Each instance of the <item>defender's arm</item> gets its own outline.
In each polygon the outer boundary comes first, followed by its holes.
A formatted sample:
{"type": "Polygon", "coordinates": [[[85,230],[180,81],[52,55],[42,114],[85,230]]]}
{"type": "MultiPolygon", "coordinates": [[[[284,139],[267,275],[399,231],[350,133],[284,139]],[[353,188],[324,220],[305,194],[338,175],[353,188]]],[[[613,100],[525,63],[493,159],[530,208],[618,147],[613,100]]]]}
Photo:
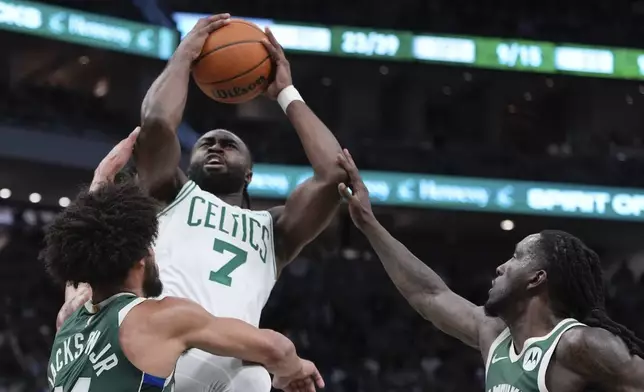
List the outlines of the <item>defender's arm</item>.
{"type": "Polygon", "coordinates": [[[284,336],[272,330],[258,328],[238,319],[214,317],[199,305],[189,300],[169,297],[148,305],[146,313],[138,313],[138,318],[145,317],[150,328],[156,329],[164,339],[168,338],[178,343],[180,354],[188,349],[195,348],[220,356],[233,357],[261,364],[271,373],[276,375],[274,382],[278,388],[283,388],[294,382],[302,385],[302,391],[314,391],[313,382],[320,387],[324,385],[320,374],[311,362],[299,358],[292,342],[284,336]]]}
{"type": "Polygon", "coordinates": [[[337,188],[349,204],[349,211],[355,224],[365,235],[384,266],[386,271],[398,289],[416,311],[442,331],[455,337],[472,347],[481,349],[485,357],[490,344],[505,326],[500,320],[486,316],[483,309],[453,292],[440,277],[437,273],[417,258],[401,243],[392,236],[376,219],[371,208],[368,191],[349,152],[345,150],[338,157],[339,162],[349,175],[352,194],[344,183],[337,188]]]}
{"type": "Polygon", "coordinates": [[[484,312],[482,307],[477,306],[452,291],[445,283],[438,274],[416,257],[401,243],[392,236],[375,218],[366,221],[361,230],[366,236],[382,263],[387,273],[401,293],[416,311],[442,331],[458,339],[472,347],[487,350],[487,346],[505,326],[499,320],[487,317],[484,312]]]}

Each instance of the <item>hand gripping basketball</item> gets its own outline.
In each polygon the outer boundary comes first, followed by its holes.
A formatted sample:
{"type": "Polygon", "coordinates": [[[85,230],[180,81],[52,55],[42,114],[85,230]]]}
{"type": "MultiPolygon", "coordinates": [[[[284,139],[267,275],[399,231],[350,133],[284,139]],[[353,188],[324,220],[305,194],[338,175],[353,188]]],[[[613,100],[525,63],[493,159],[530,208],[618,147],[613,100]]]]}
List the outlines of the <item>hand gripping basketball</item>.
{"type": "Polygon", "coordinates": [[[187,57],[191,61],[196,60],[200,55],[205,42],[209,35],[209,34],[226,25],[230,22],[230,14],[226,13],[223,13],[199,19],[197,23],[181,42],[176,53],[187,57]]]}
{"type": "Polygon", "coordinates": [[[276,66],[275,78],[266,91],[266,96],[272,100],[276,100],[280,92],[285,88],[292,85],[292,79],[290,67],[290,64],[286,58],[284,51],[282,47],[277,40],[271,30],[268,27],[264,30],[269,40],[263,40],[262,42],[271,56],[273,61],[276,66]]]}

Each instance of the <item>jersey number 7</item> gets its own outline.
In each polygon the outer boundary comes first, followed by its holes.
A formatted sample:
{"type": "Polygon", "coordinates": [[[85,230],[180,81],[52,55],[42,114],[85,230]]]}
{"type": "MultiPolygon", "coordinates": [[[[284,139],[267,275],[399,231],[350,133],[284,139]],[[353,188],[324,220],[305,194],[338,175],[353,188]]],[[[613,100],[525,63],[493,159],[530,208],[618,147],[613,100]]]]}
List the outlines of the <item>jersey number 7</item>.
{"type": "Polygon", "coordinates": [[[230,275],[232,272],[247,261],[247,252],[232,244],[216,238],[213,246],[213,250],[224,255],[225,251],[233,254],[232,259],[216,271],[212,271],[209,278],[210,280],[224,285],[230,287],[232,282],[230,275]]]}

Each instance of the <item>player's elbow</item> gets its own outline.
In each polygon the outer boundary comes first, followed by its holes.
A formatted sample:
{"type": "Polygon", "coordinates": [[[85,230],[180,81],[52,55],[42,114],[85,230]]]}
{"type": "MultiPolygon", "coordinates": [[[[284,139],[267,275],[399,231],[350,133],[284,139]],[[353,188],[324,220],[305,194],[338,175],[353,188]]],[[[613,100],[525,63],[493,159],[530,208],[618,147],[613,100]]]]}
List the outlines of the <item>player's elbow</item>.
{"type": "Polygon", "coordinates": [[[173,126],[172,121],[161,113],[160,113],[152,109],[143,112],[141,118],[141,134],[145,137],[144,135],[152,130],[172,130],[173,126]]]}
{"type": "Polygon", "coordinates": [[[320,172],[316,173],[316,178],[319,182],[334,188],[340,183],[344,183],[348,182],[348,175],[346,171],[342,167],[337,164],[334,164],[324,170],[320,170],[320,172]]]}

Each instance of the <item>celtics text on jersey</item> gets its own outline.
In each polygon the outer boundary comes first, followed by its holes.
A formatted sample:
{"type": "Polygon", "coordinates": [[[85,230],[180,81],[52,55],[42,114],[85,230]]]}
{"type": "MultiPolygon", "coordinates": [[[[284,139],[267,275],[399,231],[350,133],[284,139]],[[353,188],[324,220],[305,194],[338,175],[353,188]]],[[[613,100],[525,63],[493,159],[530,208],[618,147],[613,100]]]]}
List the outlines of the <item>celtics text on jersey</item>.
{"type": "Polygon", "coordinates": [[[549,392],[546,386],[546,373],[551,359],[558,343],[563,334],[571,328],[585,325],[573,319],[564,319],[555,326],[550,333],[542,337],[535,337],[527,339],[520,353],[516,353],[510,332],[507,328],[498,336],[491,346],[486,363],[486,379],[485,383],[487,392],[549,392]]]}
{"type": "Polygon", "coordinates": [[[129,311],[144,300],[130,293],[119,293],[94,306],[89,302],[72,314],[61,327],[55,337],[48,366],[48,381],[52,392],[168,392],[173,390],[172,377],[165,379],[149,375],[136,368],[126,357],[119,343],[119,328],[129,311]]]}

